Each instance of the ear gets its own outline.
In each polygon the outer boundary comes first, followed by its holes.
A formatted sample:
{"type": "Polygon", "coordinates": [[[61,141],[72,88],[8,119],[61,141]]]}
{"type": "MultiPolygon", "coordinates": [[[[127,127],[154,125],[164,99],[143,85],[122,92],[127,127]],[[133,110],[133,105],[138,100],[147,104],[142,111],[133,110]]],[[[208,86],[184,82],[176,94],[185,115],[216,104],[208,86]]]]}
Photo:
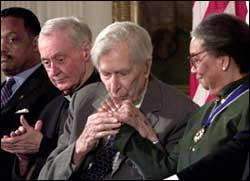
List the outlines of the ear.
{"type": "Polygon", "coordinates": [[[90,55],[91,47],[90,43],[85,42],[85,43],[82,44],[82,56],[84,61],[90,61],[90,55]]]}
{"type": "Polygon", "coordinates": [[[145,78],[148,78],[150,74],[152,62],[152,59],[147,59],[149,60],[146,60],[144,74],[145,78]]]}
{"type": "Polygon", "coordinates": [[[39,52],[38,45],[38,36],[35,36],[32,41],[32,47],[34,52],[39,52]]]}
{"type": "Polygon", "coordinates": [[[221,59],[221,67],[222,71],[227,71],[230,65],[230,60],[232,59],[228,56],[222,56],[221,59]]]}

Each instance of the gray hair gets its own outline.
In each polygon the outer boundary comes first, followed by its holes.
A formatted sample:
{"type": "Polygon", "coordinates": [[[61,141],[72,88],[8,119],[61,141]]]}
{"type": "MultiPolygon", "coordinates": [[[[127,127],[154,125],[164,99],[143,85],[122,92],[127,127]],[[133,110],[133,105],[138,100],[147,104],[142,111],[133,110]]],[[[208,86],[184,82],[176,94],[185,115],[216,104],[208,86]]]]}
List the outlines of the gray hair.
{"type": "Polygon", "coordinates": [[[126,42],[128,46],[129,50],[129,55],[134,62],[135,60],[135,63],[144,63],[148,60],[152,60],[152,54],[153,48],[150,36],[148,32],[145,29],[138,25],[134,23],[130,22],[116,22],[109,25],[104,29],[100,32],[95,41],[93,47],[91,51],[91,56],[92,62],[98,69],[98,64],[100,57],[105,55],[111,52],[113,48],[114,48],[119,44],[123,42],[126,42]]]}
{"type": "Polygon", "coordinates": [[[84,42],[91,43],[92,39],[92,34],[90,28],[85,24],[75,17],[61,17],[57,18],[51,19],[46,22],[45,23],[41,30],[40,34],[47,35],[48,35],[54,32],[59,31],[65,30],[69,29],[70,31],[68,35],[73,44],[75,44],[79,46],[84,42]]]}
{"type": "Polygon", "coordinates": [[[222,13],[218,14],[216,13],[211,15],[206,18],[195,28],[191,34],[192,37],[203,40],[203,48],[210,51],[213,55],[218,56],[228,55],[228,56],[232,57],[239,68],[241,73],[249,72],[249,25],[238,17],[228,14],[222,13]]]}

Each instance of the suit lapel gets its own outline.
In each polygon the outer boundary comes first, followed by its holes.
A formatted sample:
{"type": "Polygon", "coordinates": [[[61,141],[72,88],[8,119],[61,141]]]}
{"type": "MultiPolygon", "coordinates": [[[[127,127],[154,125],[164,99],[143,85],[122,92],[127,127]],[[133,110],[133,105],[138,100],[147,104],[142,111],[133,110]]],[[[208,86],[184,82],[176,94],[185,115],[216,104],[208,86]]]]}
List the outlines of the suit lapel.
{"type": "Polygon", "coordinates": [[[158,119],[158,118],[152,113],[157,112],[161,109],[162,99],[161,101],[162,96],[161,95],[162,93],[159,86],[157,82],[158,80],[156,79],[152,76],[150,81],[145,95],[140,110],[146,117],[153,127],[156,125],[159,120],[158,119]]]}
{"type": "Polygon", "coordinates": [[[30,96],[30,95],[33,91],[33,95],[37,90],[36,90],[42,82],[41,83],[41,79],[44,79],[46,73],[42,66],[41,66],[32,74],[28,78],[14,94],[6,105],[3,111],[3,112],[8,111],[13,108],[15,108],[20,104],[22,104],[22,106],[25,106],[25,102],[23,101],[22,101],[26,96],[30,96]],[[38,79],[39,77],[39,81],[38,79]]]}
{"type": "MultiPolygon", "coordinates": [[[[159,119],[152,113],[158,112],[161,108],[161,101],[162,103],[161,96],[161,91],[157,82],[158,80],[156,79],[152,76],[150,81],[145,95],[140,110],[146,117],[149,121],[153,128],[158,123],[159,119]]],[[[122,134],[120,134],[116,135],[122,138],[118,140],[125,140],[125,144],[122,146],[126,146],[129,139],[133,134],[136,130],[128,125],[124,125],[121,129],[122,134]]],[[[113,170],[112,175],[116,172],[127,157],[119,153],[118,153],[115,158],[113,162],[113,170]]],[[[122,145],[120,143],[116,142],[116,144],[122,145]]],[[[123,150],[125,149],[120,149],[123,150]]]]}

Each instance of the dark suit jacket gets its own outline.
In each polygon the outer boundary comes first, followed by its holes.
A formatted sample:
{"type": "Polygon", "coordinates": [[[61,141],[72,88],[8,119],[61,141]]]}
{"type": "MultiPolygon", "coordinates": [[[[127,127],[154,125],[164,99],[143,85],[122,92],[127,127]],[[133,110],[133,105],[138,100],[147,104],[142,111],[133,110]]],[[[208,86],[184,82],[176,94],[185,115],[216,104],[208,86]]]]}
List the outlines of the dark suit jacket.
{"type": "MultiPolygon", "coordinates": [[[[74,96],[70,105],[70,111],[69,116],[65,124],[64,132],[59,139],[57,148],[51,153],[39,176],[39,179],[70,179],[75,180],[80,179],[82,172],[87,169],[89,164],[93,159],[95,154],[95,150],[88,154],[86,158],[82,162],[81,166],[77,169],[71,162],[72,155],[74,151],[75,142],[83,130],[88,117],[90,115],[95,112],[96,108],[101,103],[101,99],[104,99],[107,93],[103,84],[99,83],[100,84],[93,84],[78,91],[74,96]]],[[[149,83],[145,97],[140,109],[148,119],[155,130],[157,132],[162,144],[165,148],[170,149],[177,143],[182,134],[185,127],[187,118],[197,109],[196,105],[178,91],[177,90],[154,78],[149,83]]],[[[113,163],[113,172],[108,175],[105,179],[142,179],[143,177],[133,162],[123,155],[118,153],[113,163]]],[[[122,135],[125,139],[129,139],[130,135],[122,135]]]]}
{"type": "Polygon", "coordinates": [[[182,180],[238,180],[247,179],[249,176],[249,169],[246,165],[246,172],[248,171],[248,173],[245,173],[244,178],[242,178],[245,165],[247,162],[249,165],[249,157],[247,161],[247,154],[249,154],[249,130],[245,130],[238,133],[233,139],[221,147],[221,148],[205,157],[199,161],[186,168],[176,175],[182,180]]]}
{"type": "MultiPolygon", "coordinates": [[[[43,133],[43,138],[39,149],[39,153],[34,155],[33,156],[27,172],[24,176],[25,177],[20,177],[19,170],[19,165],[17,164],[18,160],[17,158],[13,170],[13,180],[22,180],[24,179],[33,180],[37,179],[38,175],[48,156],[51,152],[57,145],[57,141],[59,137],[63,132],[63,128],[66,120],[68,116],[69,100],[65,98],[63,94],[61,94],[50,102],[45,108],[42,112],[39,119],[43,120],[43,124],[41,132],[43,133]]],[[[89,78],[81,87],[81,88],[91,83],[97,82],[100,81],[99,75],[97,73],[93,73],[89,78]]]]}
{"type": "Polygon", "coordinates": [[[18,159],[16,158],[14,163],[12,179],[15,180],[23,180],[25,179],[32,180],[36,179],[39,174],[41,168],[45,162],[46,158],[55,147],[59,136],[61,135],[63,131],[63,127],[64,123],[67,118],[68,114],[68,110],[69,102],[64,96],[65,95],[61,94],[51,101],[46,107],[41,114],[39,120],[40,118],[43,122],[42,130],[41,130],[43,134],[43,138],[39,149],[39,153],[36,154],[31,157],[31,159],[28,170],[24,176],[22,177],[20,176],[19,169],[18,159]]]}
{"type": "MultiPolygon", "coordinates": [[[[29,110],[29,114],[25,115],[29,123],[32,124],[37,120],[40,114],[43,109],[48,103],[50,101],[55,97],[60,94],[59,90],[52,85],[43,66],[41,66],[33,72],[17,90],[3,109],[1,109],[0,134],[1,137],[6,134],[9,135],[11,131],[15,130],[19,127],[20,123],[19,119],[20,115],[16,115],[15,112],[24,108],[26,108],[29,110]]],[[[0,166],[1,170],[0,174],[0,178],[5,178],[9,180],[10,178],[13,163],[14,155],[0,150],[0,166]]]]}

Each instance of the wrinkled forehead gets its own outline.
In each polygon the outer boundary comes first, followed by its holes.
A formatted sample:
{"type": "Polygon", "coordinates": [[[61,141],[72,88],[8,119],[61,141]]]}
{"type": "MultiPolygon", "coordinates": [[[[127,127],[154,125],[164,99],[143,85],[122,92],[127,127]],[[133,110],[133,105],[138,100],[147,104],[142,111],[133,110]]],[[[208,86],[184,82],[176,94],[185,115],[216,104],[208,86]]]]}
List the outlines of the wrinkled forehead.
{"type": "Polygon", "coordinates": [[[114,49],[108,53],[104,55],[101,56],[99,60],[98,67],[100,71],[116,72],[121,70],[130,69],[135,65],[134,61],[129,56],[127,51],[120,51],[123,49],[121,49],[117,48],[119,49],[114,49]]]}

